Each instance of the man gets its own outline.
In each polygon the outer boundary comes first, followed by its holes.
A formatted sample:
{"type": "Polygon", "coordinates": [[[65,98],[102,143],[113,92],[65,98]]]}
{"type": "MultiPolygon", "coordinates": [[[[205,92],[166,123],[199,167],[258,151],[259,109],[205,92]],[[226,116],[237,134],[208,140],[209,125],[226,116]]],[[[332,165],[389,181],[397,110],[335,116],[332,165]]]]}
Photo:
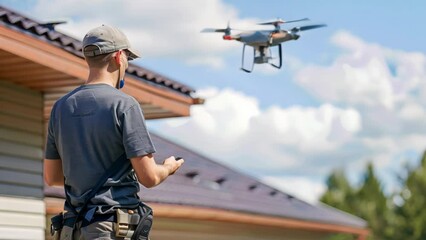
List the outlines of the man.
{"type": "Polygon", "coordinates": [[[162,165],[156,164],[153,154],[155,149],[148,133],[139,103],[132,97],[120,91],[124,84],[124,77],[129,61],[140,56],[132,49],[126,36],[119,30],[113,27],[103,25],[88,32],[83,41],[83,52],[89,68],[89,76],[85,84],[72,91],[57,101],[52,110],[49,123],[44,164],[44,179],[48,185],[64,185],[67,199],[65,206],[64,223],[69,219],[73,219],[82,207],[91,190],[111,166],[118,161],[122,161],[123,169],[117,168],[94,197],[89,200],[83,214],[84,218],[78,220],[75,225],[65,226],[62,230],[61,239],[80,239],[125,239],[116,235],[114,228],[114,215],[118,208],[129,209],[136,208],[139,203],[138,193],[139,189],[138,181],[148,189],[159,184],[176,171],[184,163],[183,159],[178,160],[172,156],[164,160],[162,165]]]}

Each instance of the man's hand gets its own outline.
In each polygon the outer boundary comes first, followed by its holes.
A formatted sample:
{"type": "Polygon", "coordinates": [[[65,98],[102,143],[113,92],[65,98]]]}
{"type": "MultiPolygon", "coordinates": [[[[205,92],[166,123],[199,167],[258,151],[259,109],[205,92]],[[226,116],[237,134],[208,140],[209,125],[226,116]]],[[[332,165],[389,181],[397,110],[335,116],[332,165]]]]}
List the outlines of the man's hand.
{"type": "Polygon", "coordinates": [[[163,165],[169,168],[169,175],[171,175],[175,173],[182,165],[184,163],[184,159],[180,158],[181,157],[176,158],[173,156],[172,156],[168,158],[163,162],[163,165]]]}
{"type": "Polygon", "coordinates": [[[170,175],[176,172],[180,167],[184,161],[183,159],[176,160],[174,156],[168,158],[160,165],[156,163],[152,154],[149,154],[144,156],[140,157],[131,158],[131,162],[134,169],[138,178],[138,181],[144,186],[148,188],[154,187],[159,184],[163,181],[170,175]]]}

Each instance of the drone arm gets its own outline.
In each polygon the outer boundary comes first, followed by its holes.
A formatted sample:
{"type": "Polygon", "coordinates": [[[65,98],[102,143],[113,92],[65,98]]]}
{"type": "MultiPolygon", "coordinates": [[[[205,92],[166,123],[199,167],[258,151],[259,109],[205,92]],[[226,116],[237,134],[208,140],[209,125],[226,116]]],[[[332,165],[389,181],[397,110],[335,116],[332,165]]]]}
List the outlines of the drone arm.
{"type": "Polygon", "coordinates": [[[223,35],[223,40],[238,40],[241,38],[237,35],[223,35]]]}

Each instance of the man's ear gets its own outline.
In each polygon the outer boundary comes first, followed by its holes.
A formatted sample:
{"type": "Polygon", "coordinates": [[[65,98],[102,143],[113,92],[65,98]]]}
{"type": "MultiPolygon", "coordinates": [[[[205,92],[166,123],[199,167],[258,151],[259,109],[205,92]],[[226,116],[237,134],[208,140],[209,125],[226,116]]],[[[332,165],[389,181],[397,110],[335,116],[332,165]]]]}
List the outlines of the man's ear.
{"type": "Polygon", "coordinates": [[[121,54],[121,50],[117,51],[114,57],[117,65],[120,66],[121,64],[121,57],[120,59],[121,54]]]}

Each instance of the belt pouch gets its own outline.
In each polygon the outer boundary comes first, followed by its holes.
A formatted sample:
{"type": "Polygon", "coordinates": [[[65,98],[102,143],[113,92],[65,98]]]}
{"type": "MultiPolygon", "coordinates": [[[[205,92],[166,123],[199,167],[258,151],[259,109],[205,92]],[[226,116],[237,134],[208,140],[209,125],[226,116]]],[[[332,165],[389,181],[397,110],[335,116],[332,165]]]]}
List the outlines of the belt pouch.
{"type": "Polygon", "coordinates": [[[129,238],[133,236],[135,228],[139,224],[140,220],[140,217],[136,210],[121,209],[117,209],[116,214],[117,214],[117,218],[115,228],[116,236],[119,237],[129,238]]]}
{"type": "Polygon", "coordinates": [[[64,221],[63,214],[62,212],[57,215],[53,216],[51,219],[51,235],[54,236],[55,234],[55,239],[58,238],[63,227],[64,221]]]}
{"type": "Polygon", "coordinates": [[[135,230],[131,239],[132,240],[148,240],[149,238],[149,233],[151,229],[153,222],[153,212],[151,208],[142,202],[141,201],[138,210],[139,213],[141,218],[135,230]]]}

